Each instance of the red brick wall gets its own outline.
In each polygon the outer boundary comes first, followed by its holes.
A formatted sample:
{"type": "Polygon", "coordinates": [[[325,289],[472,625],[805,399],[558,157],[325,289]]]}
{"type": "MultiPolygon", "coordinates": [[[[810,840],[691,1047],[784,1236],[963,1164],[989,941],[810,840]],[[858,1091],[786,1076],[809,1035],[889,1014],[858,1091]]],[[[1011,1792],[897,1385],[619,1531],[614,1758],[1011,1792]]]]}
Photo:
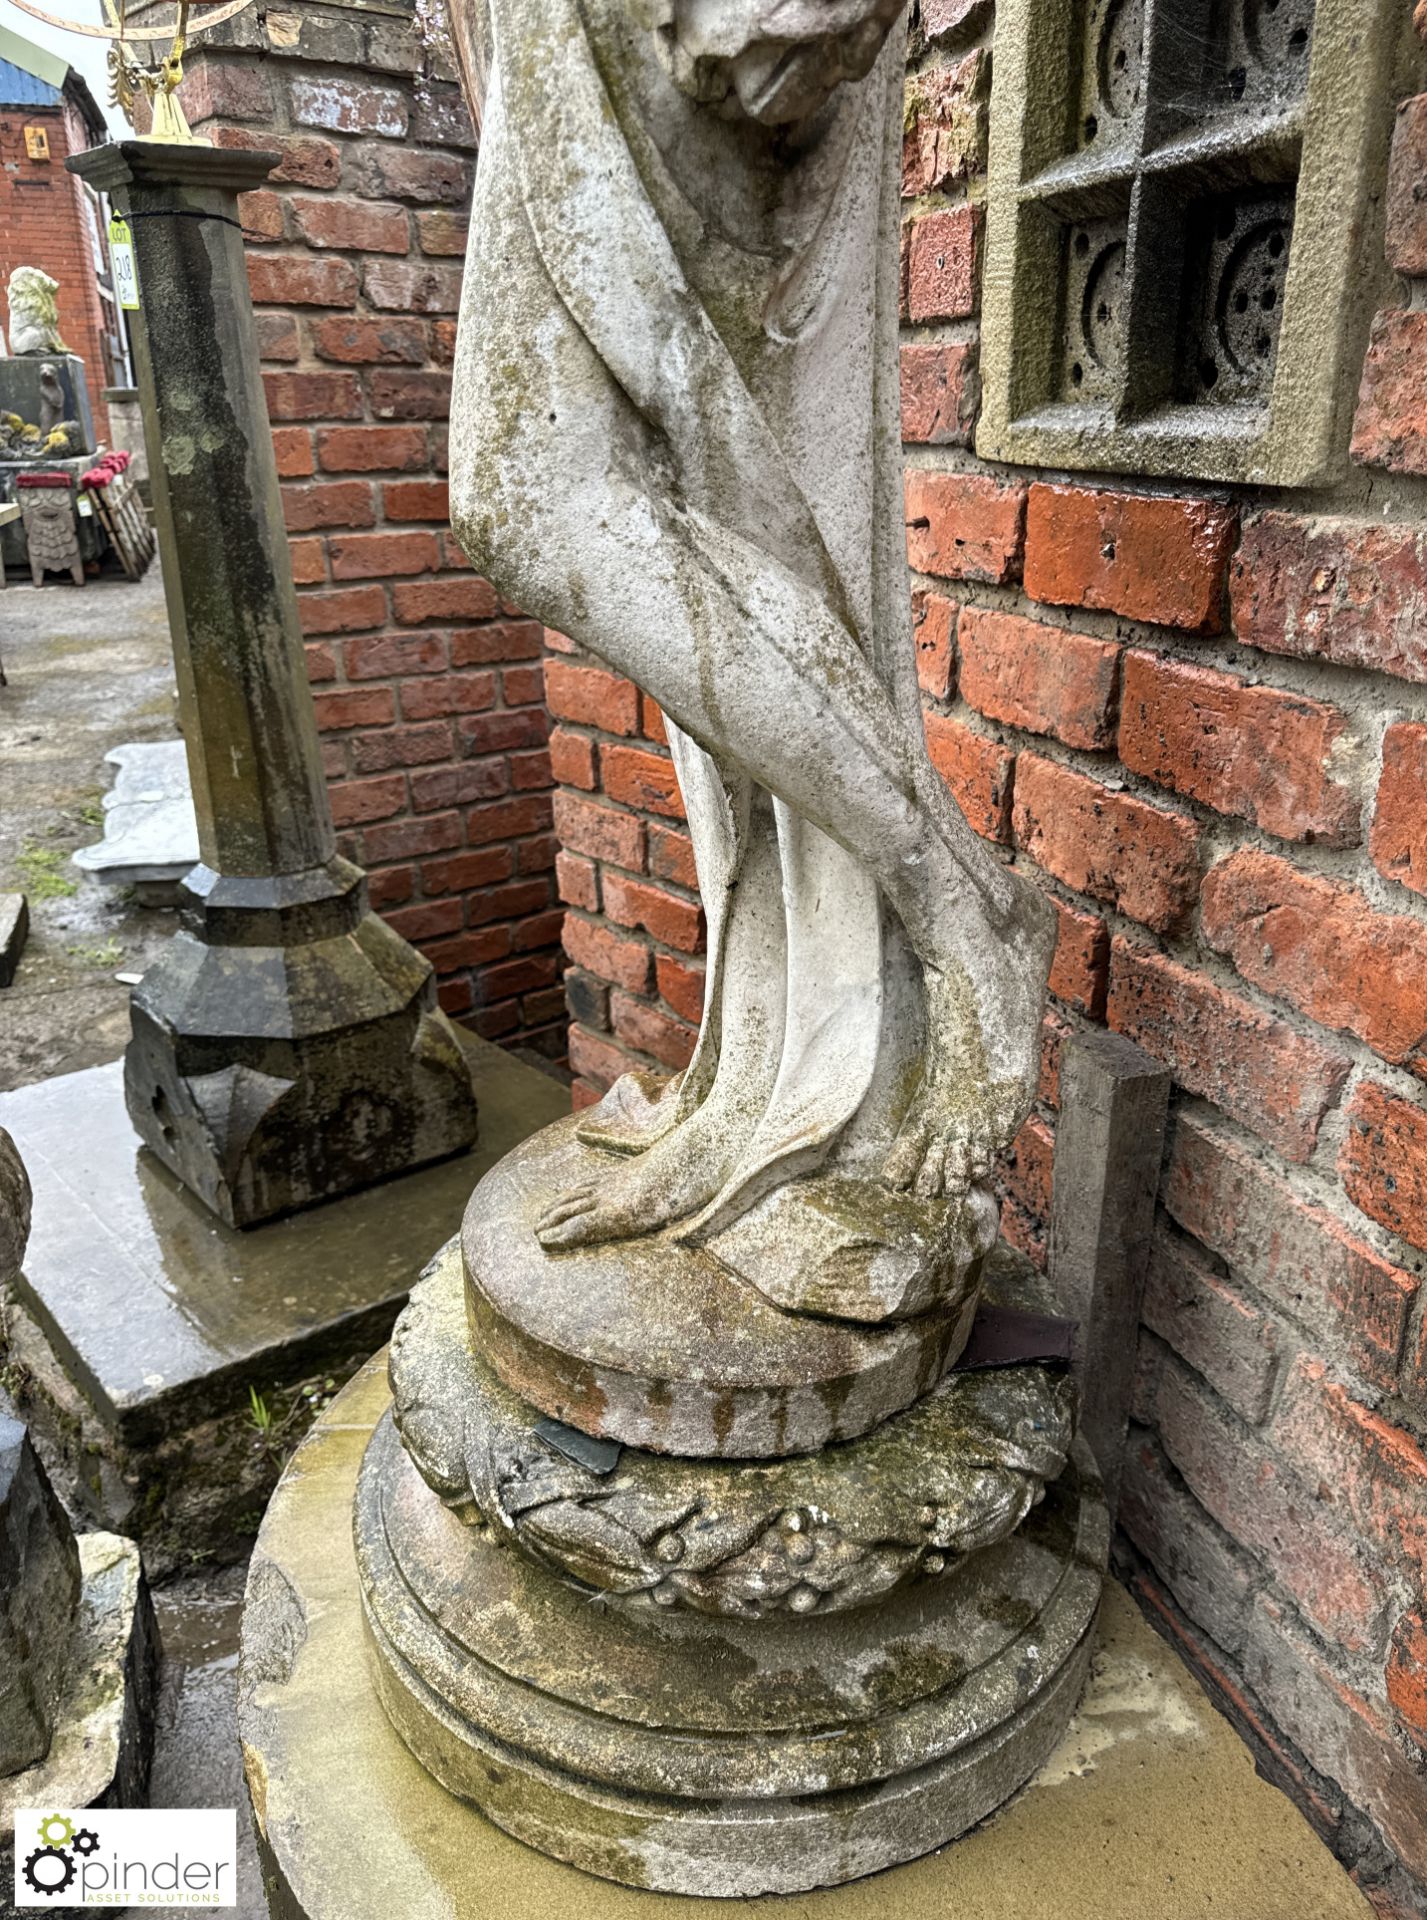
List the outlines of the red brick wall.
{"type": "MultiPolygon", "coordinates": [[[[1427,1912],[1427,1339],[1420,1282],[1427,1251],[1427,387],[1427,94],[1398,114],[1386,238],[1402,304],[1378,316],[1364,369],[1348,478],[1314,498],[988,468],[974,458],[979,244],[990,10],[986,0],[922,0],[931,41],[918,52],[905,156],[907,305],[902,387],[916,642],[931,755],[974,826],[1055,901],[1061,921],[1040,1104],[1003,1168],[1006,1234],[1043,1264],[1055,1135],[1058,1049],[1068,1030],[1108,1022],[1173,1068],[1177,1085],[1148,1300],[1124,1512],[1126,1577],[1388,1916],[1427,1912]]],[[[701,999],[701,923],[676,784],[650,703],[595,663],[568,652],[547,670],[576,1100],[587,1103],[628,1065],[678,1067],[689,1053],[701,999]]]]}
{"type": "Polygon", "coordinates": [[[67,102],[53,110],[0,108],[0,288],[7,288],[10,275],[17,266],[39,266],[60,284],[56,299],[62,339],[84,361],[96,436],[106,442],[109,432],[107,409],[100,395],[109,381],[102,341],[111,329],[97,282],[84,185],[64,169],[65,156],[86,150],[91,141],[80,114],[67,102]],[[28,158],[24,136],[26,127],[40,127],[48,134],[49,158],[41,162],[28,158]]]}
{"type": "Polygon", "coordinates": [[[188,65],[183,97],[191,122],[223,146],[277,148],[283,157],[269,185],[242,198],[250,273],[309,665],[335,817],[344,849],[369,871],[372,903],[434,963],[444,1007],[488,1037],[564,1053],[564,1019],[540,627],[505,605],[469,568],[447,527],[447,427],[451,360],[476,138],[448,65],[419,42],[410,20],[311,5],[296,14],[243,15],[188,65]]]}

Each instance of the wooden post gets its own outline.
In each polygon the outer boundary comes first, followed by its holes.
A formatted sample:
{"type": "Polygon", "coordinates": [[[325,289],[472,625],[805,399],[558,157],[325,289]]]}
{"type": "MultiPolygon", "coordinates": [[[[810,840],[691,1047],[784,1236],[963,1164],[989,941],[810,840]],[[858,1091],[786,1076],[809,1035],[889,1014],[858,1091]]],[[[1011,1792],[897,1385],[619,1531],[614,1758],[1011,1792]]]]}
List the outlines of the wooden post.
{"type": "Polygon", "coordinates": [[[1081,1428],[1099,1463],[1112,1520],[1116,1509],[1136,1356],[1140,1310],[1152,1233],[1171,1076],[1134,1043],[1107,1031],[1074,1036],[1065,1047],[1061,1071],[1061,1104],[1054,1165],[1049,1273],[1059,1308],[1078,1320],[1073,1363],[1082,1395],[1081,1428]]]}

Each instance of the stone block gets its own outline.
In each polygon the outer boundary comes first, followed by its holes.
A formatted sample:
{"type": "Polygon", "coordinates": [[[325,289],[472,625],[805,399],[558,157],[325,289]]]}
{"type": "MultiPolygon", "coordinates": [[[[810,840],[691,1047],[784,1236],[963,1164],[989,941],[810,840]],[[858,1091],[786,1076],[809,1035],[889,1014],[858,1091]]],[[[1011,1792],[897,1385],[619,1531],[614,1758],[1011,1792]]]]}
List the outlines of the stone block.
{"type": "Polygon", "coordinates": [[[80,1585],[79,1557],[72,1531],[24,1425],[0,1413],[0,1777],[12,1775],[44,1759],[49,1752],[69,1660],[71,1632],[80,1585]]]}

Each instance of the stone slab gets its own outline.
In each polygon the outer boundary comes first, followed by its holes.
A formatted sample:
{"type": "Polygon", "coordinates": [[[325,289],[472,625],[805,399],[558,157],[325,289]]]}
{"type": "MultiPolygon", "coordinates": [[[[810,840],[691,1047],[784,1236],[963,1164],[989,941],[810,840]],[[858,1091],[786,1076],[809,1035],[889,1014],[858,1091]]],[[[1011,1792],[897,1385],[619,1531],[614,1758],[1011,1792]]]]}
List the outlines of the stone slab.
{"type": "Polygon", "coordinates": [[[114,784],[103,800],[104,838],[73,853],[74,864],[108,886],[174,887],[199,860],[199,838],[184,740],[167,741],[120,744],[105,754],[105,761],[116,769],[114,784]]]}
{"type": "Polygon", "coordinates": [[[504,1162],[472,1197],[461,1234],[471,1316],[482,1353],[506,1385],[542,1412],[587,1433],[658,1451],[700,1457],[777,1457],[856,1437],[927,1392],[961,1351],[974,1318],[980,1275],[979,1261],[944,1306],[909,1319],[869,1325],[786,1311],[733,1272],[708,1249],[681,1243],[674,1228],[642,1238],[563,1251],[547,1251],[536,1237],[536,1222],[561,1193],[601,1178],[609,1159],[577,1139],[580,1118],[572,1116],[504,1162]]]}
{"type": "MultiPolygon", "coordinates": [[[[692,1920],[710,1908],[688,1897],[653,1895],[592,1879],[516,1842],[448,1795],[406,1750],[377,1702],[364,1645],[350,1517],[358,1466],[389,1400],[380,1356],[335,1401],[268,1514],[262,1547],[279,1572],[272,1590],[290,1628],[279,1652],[269,1637],[261,1663],[249,1646],[240,1675],[241,1729],[273,1920],[389,1920],[393,1913],[434,1916],[501,1914],[503,1920],[544,1920],[552,1913],[578,1913],[585,1920],[692,1920]]],[[[1372,1920],[1368,1904],[1289,1800],[1255,1774],[1248,1750],[1121,1589],[1108,1588],[1086,1697],[1049,1762],[1014,1803],[952,1847],[874,1878],[807,1897],[771,1897],[758,1910],[776,1920],[882,1920],[963,1913],[979,1920],[1147,1920],[1200,1920],[1216,1912],[1272,1920],[1372,1920]]]]}
{"type": "Polygon", "coordinates": [[[50,1749],[45,1759],[23,1772],[0,1779],[0,1831],[6,1838],[0,1850],[0,1912],[9,1913],[12,1894],[14,1815],[19,1807],[50,1806],[65,1811],[89,1807],[131,1807],[144,1805],[152,1747],[158,1641],[137,1545],[110,1533],[91,1533],[78,1536],[81,1590],[68,1665],[68,1676],[50,1749]]]}
{"type": "Polygon", "coordinates": [[[24,1427],[0,1409],[0,1777],[36,1765],[49,1751],[61,1696],[81,1583],[79,1557],[73,1533],[24,1427]]]}
{"type": "MultiPolygon", "coordinates": [[[[13,1136],[35,1186],[34,1227],[11,1309],[11,1358],[30,1375],[34,1391],[25,1408],[53,1454],[64,1454],[71,1491],[88,1512],[153,1544],[152,1529],[187,1513],[188,1549],[231,1527],[256,1437],[247,1414],[249,1386],[264,1394],[337,1366],[351,1367],[383,1341],[420,1270],[457,1228],[472,1187],[486,1170],[527,1134],[568,1110],[568,1092],[558,1081],[476,1037],[463,1035],[481,1101],[480,1136],[472,1152],[300,1214],[243,1232],[225,1226],[140,1147],[125,1108],[121,1062],[0,1094],[0,1122],[13,1136]]],[[[254,1524],[271,1477],[257,1496],[254,1524]]]]}
{"type": "Polygon", "coordinates": [[[28,903],[25,895],[20,892],[0,892],[0,989],[12,984],[27,942],[29,927],[28,903]]]}

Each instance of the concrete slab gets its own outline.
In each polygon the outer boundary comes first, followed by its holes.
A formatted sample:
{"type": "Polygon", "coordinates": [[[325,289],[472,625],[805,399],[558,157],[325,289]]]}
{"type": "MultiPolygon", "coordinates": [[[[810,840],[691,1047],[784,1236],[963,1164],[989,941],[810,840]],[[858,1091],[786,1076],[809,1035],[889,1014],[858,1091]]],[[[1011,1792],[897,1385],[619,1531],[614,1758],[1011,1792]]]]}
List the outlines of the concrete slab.
{"type": "Polygon", "coordinates": [[[470,1192],[485,1170],[528,1134],[569,1111],[564,1085],[484,1041],[465,1034],[480,1102],[480,1135],[471,1153],[246,1233],[225,1227],[140,1147],[125,1110],[120,1062],[0,1095],[0,1123],[15,1140],[36,1191],[31,1237],[10,1310],[10,1355],[29,1384],[23,1402],[66,1492],[103,1524],[136,1534],[158,1567],[169,1553],[230,1552],[243,1515],[255,1520],[302,1411],[293,1398],[298,1383],[328,1373],[340,1380],[385,1339],[410,1287],[430,1258],[457,1230],[470,1192]],[[274,1422],[266,1432],[255,1424],[248,1389],[257,1390],[274,1422]]]}
{"type": "MultiPolygon", "coordinates": [[[[503,1920],[544,1920],[549,1913],[576,1913],[589,1920],[710,1920],[706,1901],[647,1894],[593,1879],[520,1845],[447,1794],[417,1764],[386,1721],[372,1686],[364,1643],[350,1521],[358,1462],[389,1398],[380,1355],[338,1396],[304,1444],[269,1507],[249,1577],[290,1612],[289,1658],[278,1667],[245,1663],[239,1675],[240,1731],[275,1920],[389,1920],[389,1916],[501,1915],[503,1920]]],[[[925,1859],[832,1891],[759,1901],[759,1914],[826,1920],[890,1920],[899,1915],[963,1915],[988,1920],[1209,1920],[1218,1915],[1264,1920],[1370,1920],[1371,1908],[1290,1801],[1255,1774],[1248,1750],[1120,1588],[1107,1590],[1088,1692],[1052,1760],[1014,1802],[970,1835],[925,1859]]]]}
{"type": "Polygon", "coordinates": [[[78,849],[72,857],[75,865],[107,886],[136,886],[145,904],[175,905],[178,883],[199,859],[199,841],[185,743],[182,739],[120,744],[104,754],[105,763],[116,769],[113,788],[103,797],[104,833],[102,840],[78,849]]]}

